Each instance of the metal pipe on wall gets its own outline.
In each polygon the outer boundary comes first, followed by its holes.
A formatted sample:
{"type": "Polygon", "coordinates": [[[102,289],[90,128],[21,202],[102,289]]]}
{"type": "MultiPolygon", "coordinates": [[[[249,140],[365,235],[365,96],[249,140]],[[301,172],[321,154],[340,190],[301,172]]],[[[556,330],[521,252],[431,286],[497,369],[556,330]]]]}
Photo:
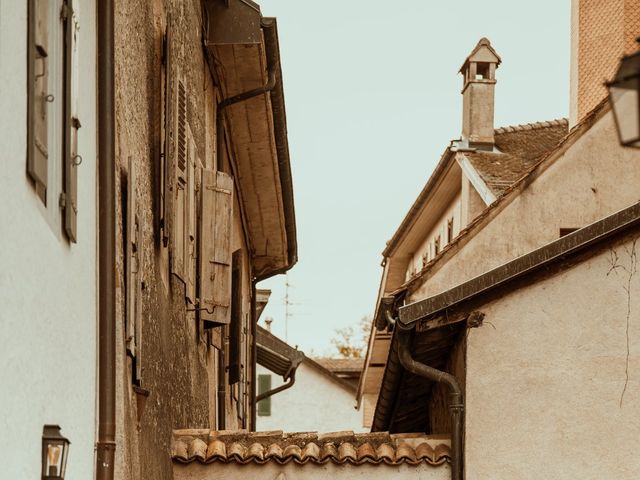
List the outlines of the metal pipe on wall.
{"type": "Polygon", "coordinates": [[[218,377],[217,388],[218,410],[217,414],[218,418],[217,425],[217,430],[225,430],[226,426],[226,377],[225,358],[224,351],[225,345],[223,340],[222,348],[219,350],[218,361],[218,377]]]}
{"type": "Polygon", "coordinates": [[[114,119],[115,115],[114,90],[114,7],[113,0],[102,0],[97,3],[97,77],[98,169],[98,243],[99,255],[98,264],[99,328],[98,351],[99,358],[98,369],[98,437],[96,447],[96,480],[114,480],[115,441],[115,396],[116,392],[115,377],[115,334],[116,326],[115,269],[116,259],[115,230],[115,135],[114,119]]]}
{"type": "Polygon", "coordinates": [[[462,480],[463,476],[462,451],[462,416],[464,409],[462,392],[459,384],[456,378],[452,375],[421,363],[415,360],[411,355],[410,349],[411,331],[406,329],[398,328],[397,332],[399,345],[398,352],[399,361],[406,370],[414,374],[428,379],[435,382],[442,383],[449,387],[450,391],[450,399],[449,406],[452,422],[452,434],[451,445],[452,457],[451,462],[452,476],[452,480],[462,480]]]}
{"type": "Polygon", "coordinates": [[[251,321],[251,366],[252,370],[251,379],[251,389],[250,393],[251,403],[251,412],[250,431],[256,431],[257,425],[256,397],[257,367],[257,315],[257,291],[255,278],[251,283],[251,311],[250,315],[251,321]]]}
{"type": "Polygon", "coordinates": [[[263,393],[256,397],[255,404],[260,401],[272,396],[285,390],[292,387],[295,383],[295,376],[296,370],[294,369],[291,373],[289,377],[289,381],[286,383],[278,387],[263,393]]]}

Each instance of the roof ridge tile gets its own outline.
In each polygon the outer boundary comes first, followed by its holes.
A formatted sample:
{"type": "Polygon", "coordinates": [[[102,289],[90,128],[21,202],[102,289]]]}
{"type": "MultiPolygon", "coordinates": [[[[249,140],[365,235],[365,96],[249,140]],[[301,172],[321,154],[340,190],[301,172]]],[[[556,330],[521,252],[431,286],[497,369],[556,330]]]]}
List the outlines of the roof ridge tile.
{"type": "Polygon", "coordinates": [[[560,118],[544,121],[534,122],[530,123],[505,126],[494,129],[494,133],[497,134],[508,133],[520,131],[531,130],[541,128],[546,128],[558,126],[568,126],[568,118],[560,118]]]}

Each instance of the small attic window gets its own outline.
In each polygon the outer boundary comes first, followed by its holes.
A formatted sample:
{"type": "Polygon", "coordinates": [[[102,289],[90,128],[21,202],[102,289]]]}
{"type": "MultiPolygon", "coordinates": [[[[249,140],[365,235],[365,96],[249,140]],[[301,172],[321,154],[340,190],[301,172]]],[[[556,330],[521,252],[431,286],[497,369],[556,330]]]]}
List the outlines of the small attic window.
{"type": "Polygon", "coordinates": [[[476,73],[475,78],[476,80],[483,79],[490,79],[490,64],[486,62],[478,62],[476,68],[476,73]]]}

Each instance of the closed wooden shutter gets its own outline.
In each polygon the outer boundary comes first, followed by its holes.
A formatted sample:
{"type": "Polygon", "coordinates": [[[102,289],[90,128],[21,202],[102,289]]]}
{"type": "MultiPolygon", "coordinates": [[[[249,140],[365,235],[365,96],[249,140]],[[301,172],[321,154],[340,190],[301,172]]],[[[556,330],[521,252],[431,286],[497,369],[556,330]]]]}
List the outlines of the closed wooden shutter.
{"type": "Polygon", "coordinates": [[[49,51],[48,31],[49,17],[49,0],[29,0],[28,7],[29,26],[28,31],[28,127],[27,152],[27,171],[36,184],[42,199],[46,198],[45,194],[47,186],[48,174],[48,104],[55,99],[48,93],[49,65],[48,55],[49,51]]]}
{"type": "Polygon", "coordinates": [[[242,250],[236,250],[232,256],[232,271],[231,294],[231,317],[229,345],[229,383],[232,384],[239,382],[241,378],[242,368],[242,357],[244,353],[242,347],[243,320],[242,305],[242,250]]]}
{"type": "Polygon", "coordinates": [[[77,9],[77,0],[67,0],[64,8],[65,34],[65,53],[64,57],[65,67],[64,146],[64,190],[61,204],[64,210],[64,223],[65,231],[71,242],[77,242],[77,214],[78,210],[77,179],[77,172],[81,162],[81,157],[78,153],[78,130],[80,126],[77,107],[78,87],[78,37],[79,27],[77,9]]]}
{"type": "Polygon", "coordinates": [[[134,161],[130,156],[128,164],[126,222],[125,266],[126,270],[125,284],[126,290],[126,344],[127,352],[134,360],[134,383],[140,385],[141,375],[141,343],[142,330],[141,303],[142,285],[140,264],[141,260],[141,234],[137,207],[136,188],[137,181],[134,161]]]}
{"type": "MultiPolygon", "coordinates": [[[[258,395],[260,395],[270,390],[271,390],[271,375],[267,374],[259,374],[258,377],[258,395]]],[[[257,403],[257,416],[271,416],[271,397],[268,397],[257,403]]]]}
{"type": "Polygon", "coordinates": [[[168,218],[170,210],[170,201],[171,195],[168,164],[171,156],[173,116],[173,92],[172,57],[173,50],[172,43],[172,24],[170,15],[167,19],[167,24],[163,46],[163,64],[164,68],[163,72],[162,97],[162,138],[160,170],[161,183],[159,204],[160,216],[160,225],[161,237],[163,245],[167,248],[169,241],[169,231],[168,218]]]}
{"type": "Polygon", "coordinates": [[[231,315],[230,309],[232,272],[231,237],[231,229],[233,206],[233,193],[234,185],[232,177],[222,172],[215,172],[209,169],[204,169],[202,173],[200,228],[199,276],[199,299],[201,318],[207,327],[218,325],[229,324],[231,315]]]}

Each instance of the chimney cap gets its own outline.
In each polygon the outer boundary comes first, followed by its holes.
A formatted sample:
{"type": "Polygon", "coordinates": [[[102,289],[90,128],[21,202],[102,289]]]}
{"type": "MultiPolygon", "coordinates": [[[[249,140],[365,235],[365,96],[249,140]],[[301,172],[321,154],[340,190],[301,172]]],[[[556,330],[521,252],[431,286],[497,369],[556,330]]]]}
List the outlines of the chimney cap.
{"type": "Polygon", "coordinates": [[[466,58],[459,71],[459,73],[464,73],[467,67],[470,62],[482,62],[495,63],[497,67],[502,62],[500,57],[491,45],[491,42],[486,37],[482,37],[472,51],[466,58]]]}

